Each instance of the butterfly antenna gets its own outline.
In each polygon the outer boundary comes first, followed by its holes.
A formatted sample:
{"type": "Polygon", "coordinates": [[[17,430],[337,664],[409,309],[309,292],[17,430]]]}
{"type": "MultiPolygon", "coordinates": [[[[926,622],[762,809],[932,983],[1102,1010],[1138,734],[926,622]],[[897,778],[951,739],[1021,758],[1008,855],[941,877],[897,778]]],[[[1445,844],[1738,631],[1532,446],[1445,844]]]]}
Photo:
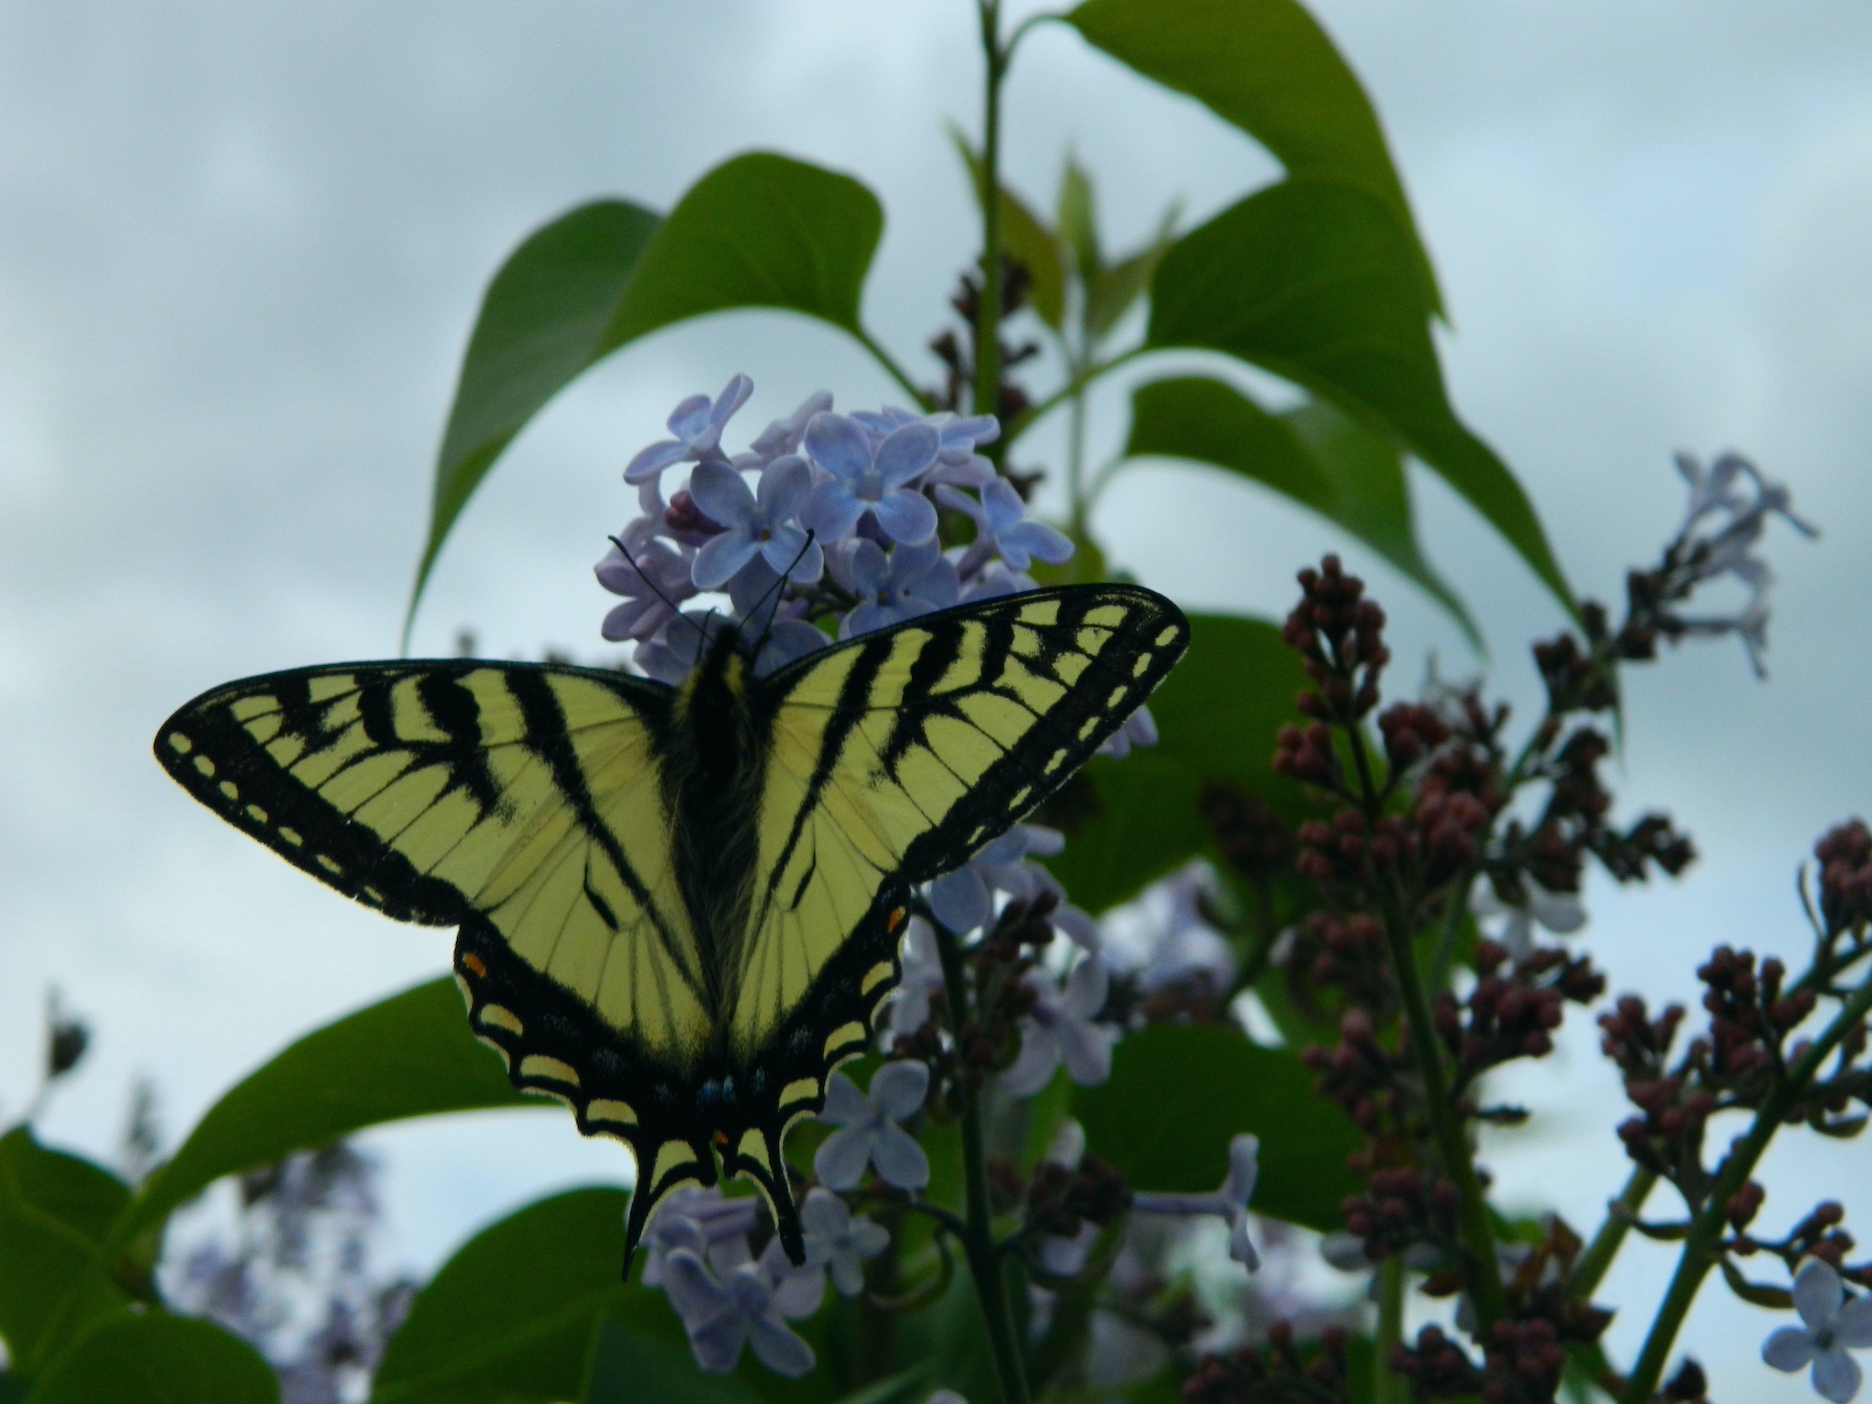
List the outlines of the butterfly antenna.
{"type": "Polygon", "coordinates": [[[753,656],[758,657],[761,650],[770,639],[781,602],[780,595],[793,570],[812,547],[816,533],[808,528],[805,542],[788,567],[775,583],[756,603],[749,612],[749,620],[757,617],[762,607],[772,600],[772,606],[768,620],[751,648],[753,656]]]}
{"type": "Polygon", "coordinates": [[[669,608],[674,616],[702,630],[705,646],[708,632],[682,612],[677,604],[668,597],[632,554],[620,537],[613,535],[607,538],[619,551],[657,598],[669,608]]]}

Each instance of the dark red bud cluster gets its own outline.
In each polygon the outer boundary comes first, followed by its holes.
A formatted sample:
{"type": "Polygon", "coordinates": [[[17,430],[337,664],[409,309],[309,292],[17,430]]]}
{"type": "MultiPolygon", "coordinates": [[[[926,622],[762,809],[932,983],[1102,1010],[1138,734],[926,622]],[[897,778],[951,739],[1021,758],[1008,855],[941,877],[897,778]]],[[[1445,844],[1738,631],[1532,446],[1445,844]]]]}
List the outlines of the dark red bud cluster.
{"type": "Polygon", "coordinates": [[[1814,850],[1820,869],[1819,879],[1822,916],[1829,936],[1872,922],[1872,834],[1861,820],[1855,819],[1831,830],[1820,839],[1814,850]]]}
{"type": "Polygon", "coordinates": [[[1396,703],[1379,715],[1378,726],[1383,737],[1386,754],[1394,770],[1406,770],[1449,740],[1450,729],[1433,709],[1418,704],[1396,703]]]}
{"type": "Polygon", "coordinates": [[[1711,1073],[1719,1079],[1736,1080],[1773,1061],[1784,1035],[1812,1013],[1817,998],[1811,989],[1784,996],[1785,965],[1773,957],[1762,961],[1758,972],[1753,954],[1721,946],[1696,973],[1707,987],[1702,1003],[1710,1013],[1711,1073]]]}
{"type": "Polygon", "coordinates": [[[1492,816],[1486,805],[1473,794],[1460,791],[1443,791],[1426,788],[1421,790],[1413,814],[1418,845],[1426,861],[1429,880],[1434,884],[1448,879],[1474,863],[1479,853],[1479,845],[1492,816]]]}
{"type": "Polygon", "coordinates": [[[1741,1231],[1753,1220],[1765,1201],[1765,1188],[1751,1179],[1729,1197],[1724,1206],[1725,1217],[1733,1229],[1741,1231]]]}
{"type": "Polygon", "coordinates": [[[1042,1162],[1035,1170],[1026,1194],[1028,1224],[1049,1235],[1070,1236],[1077,1234],[1083,1221],[1105,1227],[1130,1207],[1131,1191],[1123,1176],[1116,1169],[1095,1155],[1085,1155],[1076,1170],[1049,1162],[1042,1162]]]}
{"type": "Polygon", "coordinates": [[[1319,1352],[1310,1360],[1304,1359],[1289,1322],[1277,1321],[1268,1326],[1266,1343],[1262,1347],[1246,1346],[1226,1355],[1204,1355],[1181,1387],[1186,1404],[1261,1404],[1272,1399],[1300,1399],[1343,1398],[1349,1377],[1349,1333],[1339,1326],[1326,1327],[1318,1338],[1319,1352]]]}
{"type": "Polygon", "coordinates": [[[1612,671],[1592,658],[1574,634],[1566,633],[1544,643],[1537,643],[1532,647],[1537,668],[1547,689],[1549,713],[1557,715],[1579,710],[1602,711],[1617,705],[1617,694],[1612,671]]]}
{"type": "Polygon", "coordinates": [[[1302,875],[1322,884],[1357,881],[1363,875],[1363,864],[1369,850],[1369,837],[1365,816],[1358,809],[1348,806],[1338,811],[1330,821],[1309,821],[1301,825],[1298,832],[1300,848],[1295,865],[1302,875]]]}
{"type": "Polygon", "coordinates": [[[1717,1107],[1714,1095],[1700,1088],[1686,1092],[1685,1078],[1673,1074],[1651,1081],[1628,1081],[1625,1088],[1628,1099],[1645,1114],[1626,1120],[1616,1131],[1634,1162],[1661,1173],[1671,1174],[1680,1166],[1698,1163],[1705,1126],[1717,1107]]]}
{"type": "Polygon", "coordinates": [[[1413,1399],[1426,1400],[1473,1395],[1483,1380],[1481,1373],[1459,1346],[1433,1325],[1422,1328],[1413,1347],[1400,1344],[1394,1347],[1388,1361],[1390,1368],[1411,1380],[1413,1399]]]}
{"type": "Polygon", "coordinates": [[[677,535],[689,534],[715,535],[724,531],[725,527],[707,516],[695,502],[687,488],[674,493],[665,511],[664,518],[666,528],[677,535]]]}
{"type": "MultiPolygon", "coordinates": [[[[1846,1212],[1838,1202],[1824,1201],[1793,1227],[1785,1244],[1791,1262],[1805,1256],[1814,1256],[1828,1262],[1837,1269],[1844,1268],[1844,1258],[1855,1246],[1854,1237],[1837,1226],[1843,1223],[1846,1212]]],[[[1863,1281],[1872,1271],[1864,1267],[1845,1272],[1856,1281],[1863,1281]]]]}
{"type": "Polygon", "coordinates": [[[1635,995],[1624,995],[1618,1000],[1612,1012],[1600,1016],[1598,1022],[1604,1033],[1600,1046],[1605,1055],[1616,1063],[1627,1079],[1652,1082],[1662,1075],[1665,1061],[1685,1013],[1682,1006],[1674,1004],[1666,1007],[1655,1021],[1650,1020],[1645,1000],[1635,995]]]}
{"type": "Polygon", "coordinates": [[[1340,1207],[1348,1231],[1362,1239],[1365,1255],[1375,1262],[1420,1242],[1447,1243],[1457,1237],[1460,1196],[1454,1185],[1444,1180],[1427,1181],[1422,1172],[1413,1167],[1372,1169],[1366,1194],[1347,1196],[1340,1207]]]}
{"type": "Polygon", "coordinates": [[[1485,1380],[1478,1392],[1486,1404],[1521,1404],[1525,1401],[1551,1400],[1557,1392],[1568,1357],[1553,1321],[1538,1319],[1494,1324],[1486,1348],[1485,1380]]]}
{"type": "Polygon", "coordinates": [[[1461,1006],[1468,1018],[1460,1018],[1454,996],[1443,994],[1435,1011],[1440,1034],[1467,1078],[1517,1057],[1541,1057],[1552,1050],[1551,1032],[1561,1025],[1565,1000],[1588,1004],[1603,992],[1604,980],[1585,958],[1572,959],[1559,949],[1539,949],[1504,972],[1509,954],[1494,941],[1479,942],[1476,959],[1478,984],[1461,1006]]]}
{"type": "Polygon", "coordinates": [[[1300,652],[1318,691],[1302,693],[1296,704],[1301,713],[1323,721],[1349,723],[1367,714],[1379,701],[1378,679],[1391,654],[1383,642],[1384,612],[1376,603],[1363,598],[1364,584],[1359,578],[1345,574],[1337,555],[1327,555],[1318,571],[1306,569],[1297,574],[1304,595],[1283,626],[1284,641],[1300,652]]]}
{"type": "Polygon", "coordinates": [[[1272,762],[1274,773],[1325,788],[1335,786],[1340,772],[1337,755],[1332,746],[1330,729],[1323,723],[1315,722],[1303,728],[1291,724],[1283,726],[1277,735],[1277,746],[1272,762]]]}
{"type": "Polygon", "coordinates": [[[1377,1041],[1370,1015],[1362,1009],[1349,1010],[1340,1021],[1341,1040],[1330,1052],[1314,1044],[1302,1050],[1301,1058],[1317,1075],[1316,1090],[1319,1095],[1338,1102],[1361,1128],[1370,1133],[1378,1132],[1386,1113],[1396,1108],[1395,1075],[1397,1058],[1377,1041]]]}

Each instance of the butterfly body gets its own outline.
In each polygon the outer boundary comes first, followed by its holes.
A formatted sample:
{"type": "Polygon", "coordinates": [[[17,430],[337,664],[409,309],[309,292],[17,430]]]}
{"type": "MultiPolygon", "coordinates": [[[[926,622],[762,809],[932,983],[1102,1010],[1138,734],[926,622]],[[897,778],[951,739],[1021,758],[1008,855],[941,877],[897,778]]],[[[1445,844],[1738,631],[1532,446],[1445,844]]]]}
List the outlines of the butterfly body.
{"type": "Polygon", "coordinates": [[[215,688],[176,712],[156,738],[158,759],[199,800],[319,880],[398,919],[459,928],[454,961],[475,1035],[499,1050],[516,1085],[569,1103],[582,1131],[627,1141],[639,1163],[627,1240],[634,1246],[656,1201],[679,1183],[743,1174],[766,1193],[789,1255],[804,1251],[780,1145],[788,1125],[821,1109],[829,1071],[869,1048],[879,1005],[898,982],[898,948],[914,887],[958,866],[1045,800],[1135,711],[1184,650],[1188,626],[1168,600],[1132,586],[1078,586],[961,606],[835,645],[761,678],[733,625],[716,620],[695,669],[679,688],[601,669],[459,660],[366,663],[294,670],[215,688]]]}

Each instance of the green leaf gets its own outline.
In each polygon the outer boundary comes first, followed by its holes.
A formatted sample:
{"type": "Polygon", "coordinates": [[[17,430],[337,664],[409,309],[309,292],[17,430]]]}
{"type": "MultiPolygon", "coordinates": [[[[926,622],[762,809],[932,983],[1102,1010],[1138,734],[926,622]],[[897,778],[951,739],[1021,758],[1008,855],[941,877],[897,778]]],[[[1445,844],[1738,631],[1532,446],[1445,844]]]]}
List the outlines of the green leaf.
{"type": "Polygon", "coordinates": [[[56,1353],[62,1343],[99,1316],[124,1307],[127,1296],[110,1278],[98,1256],[98,1248],[130,1197],[127,1185],[92,1162],[41,1147],[24,1124],[0,1137],[0,1332],[16,1364],[26,1369],[56,1353]]]}
{"type": "Polygon", "coordinates": [[[1236,388],[1205,376],[1153,381],[1135,390],[1128,455],[1173,457],[1208,464],[1267,486],[1341,526],[1421,586],[1447,609],[1479,651],[1481,640],[1465,608],[1424,559],[1417,541],[1401,456],[1387,439],[1319,401],[1273,416],[1236,388]]]}
{"type": "Polygon", "coordinates": [[[1089,340],[1095,344],[1100,343],[1149,286],[1163,255],[1174,242],[1173,229],[1177,212],[1174,208],[1166,213],[1159,235],[1149,245],[1096,274],[1086,290],[1085,321],[1089,340]]]}
{"type": "Polygon", "coordinates": [[[1298,0],[1184,0],[1168,9],[1158,0],[1087,0],[1066,16],[1087,40],[1146,77],[1200,101],[1225,120],[1257,138],[1294,176],[1325,175],[1367,191],[1391,212],[1408,240],[1411,267],[1427,308],[1440,314],[1441,306],[1431,262],[1415,232],[1409,205],[1373,105],[1358,79],[1319,24],[1298,0]]]}
{"type": "Polygon", "coordinates": [[[1056,212],[1056,224],[1061,242],[1073,253],[1080,281],[1090,283],[1103,268],[1097,224],[1096,199],[1092,178],[1075,156],[1069,155],[1064,168],[1056,212]]]}
{"type": "Polygon", "coordinates": [[[1296,653],[1282,642],[1278,629],[1262,620],[1193,614],[1191,648],[1149,702],[1161,737],[1157,746],[1135,751],[1122,760],[1095,759],[1041,817],[1069,834],[1065,850],[1046,864],[1076,904],[1096,913],[1124,901],[1195,856],[1211,851],[1213,836],[1198,807],[1205,787],[1225,781],[1259,796],[1278,812],[1294,817],[1306,812],[1298,785],[1272,773],[1271,760],[1279,727],[1294,720],[1293,698],[1309,682],[1296,653]]]}
{"type": "Polygon", "coordinates": [[[390,1343],[375,1378],[372,1404],[409,1401],[461,1404],[509,1399],[568,1400],[581,1397],[598,1322],[621,1307],[629,1290],[621,1279],[626,1191],[587,1187],[533,1203],[478,1233],[453,1255],[418,1296],[405,1323],[390,1343]]]}
{"type": "Polygon", "coordinates": [[[1333,181],[1295,178],[1250,196],[1182,238],[1166,253],[1156,273],[1147,343],[1154,348],[1197,347],[1234,355],[1302,385],[1412,451],[1471,503],[1571,611],[1572,597],[1529,500],[1502,460],[1460,422],[1449,405],[1423,299],[1412,275],[1408,235],[1382,203],[1358,189],[1333,181]]]}
{"type": "Polygon", "coordinates": [[[157,1220],[220,1177],[272,1163],[294,1150],[324,1145],[370,1125],[445,1112],[543,1105],[518,1093],[508,1081],[496,1055],[473,1040],[454,981],[446,977],[412,989],[346,1017],[299,1040],[228,1092],[207,1112],[172,1159],[147,1180],[113,1237],[157,1220]]]}
{"type": "Polygon", "coordinates": [[[883,227],[882,209],[869,189],[849,177],[771,153],[750,153],[730,159],[698,180],[663,221],[636,205],[611,200],[578,208],[531,235],[507,260],[488,288],[467,353],[437,464],[431,525],[411,596],[411,618],[443,542],[468,500],[507,445],[533,415],[589,366],[640,336],[690,318],[738,308],[776,308],[819,318],[870,344],[858,321],[862,286],[883,227]]]}
{"type": "MultiPolygon", "coordinates": [[[[1030,276],[1027,302],[1049,328],[1058,333],[1063,325],[1066,272],[1065,252],[1059,239],[1018,195],[1003,185],[1000,192],[999,235],[1004,251],[1025,266],[1030,276]]],[[[951,127],[951,136],[968,171],[971,187],[979,207],[984,175],[980,156],[957,127],[951,127]]]]}
{"type": "Polygon", "coordinates": [[[1235,1134],[1252,1133],[1260,1137],[1260,1172],[1251,1205],[1259,1213],[1326,1232],[1340,1225],[1339,1203],[1358,1188],[1345,1163],[1362,1141],[1356,1128],[1338,1107],[1314,1094],[1314,1074],[1291,1052],[1258,1046],[1230,1026],[1158,1026],[1127,1037],[1116,1047],[1111,1078],[1101,1086],[1076,1090],[1075,1113],[1087,1131],[1088,1148],[1118,1168],[1137,1191],[1204,1192],[1220,1186],[1228,1170],[1228,1143],[1235,1134]]]}
{"type": "Polygon", "coordinates": [[[30,1397],[32,1404],[278,1404],[279,1384],[274,1372],[252,1348],[213,1324],[154,1311],[138,1313],[126,1310],[98,1324],[40,1378],[30,1397]]]}
{"type": "MultiPolygon", "coordinates": [[[[703,1373],[686,1351],[646,1337],[618,1319],[608,1316],[599,1323],[592,1347],[589,1371],[583,1393],[578,1396],[586,1404],[640,1404],[644,1401],[673,1404],[758,1404],[759,1397],[746,1389],[736,1378],[703,1373]]],[[[449,1395],[464,1400],[479,1396],[449,1395]]]]}

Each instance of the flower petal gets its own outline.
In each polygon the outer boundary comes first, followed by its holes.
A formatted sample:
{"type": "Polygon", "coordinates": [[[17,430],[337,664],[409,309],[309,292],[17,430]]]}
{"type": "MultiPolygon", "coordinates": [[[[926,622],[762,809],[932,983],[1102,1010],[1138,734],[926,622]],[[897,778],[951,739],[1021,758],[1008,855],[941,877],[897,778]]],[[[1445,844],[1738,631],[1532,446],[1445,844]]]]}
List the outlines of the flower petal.
{"type": "Polygon", "coordinates": [[[821,545],[828,545],[850,535],[868,505],[856,497],[845,482],[830,479],[816,484],[801,517],[802,524],[814,532],[821,545]]]}
{"type": "Polygon", "coordinates": [[[869,1091],[869,1101],[893,1121],[902,1122],[921,1109],[928,1091],[929,1071],[927,1064],[913,1059],[902,1059],[884,1063],[873,1076],[869,1091]]]}
{"type": "Polygon", "coordinates": [[[845,1254],[833,1259],[829,1265],[833,1285],[842,1296],[854,1296],[864,1289],[865,1283],[863,1267],[856,1256],[845,1254]]]}
{"type": "Polygon", "coordinates": [[[725,527],[745,527],[755,522],[759,516],[755,494],[741,474],[725,463],[705,462],[697,466],[690,477],[689,492],[696,505],[710,518],[725,527]]]}
{"type": "Polygon", "coordinates": [[[966,867],[937,878],[930,887],[930,904],[935,917],[954,934],[963,935],[983,925],[992,914],[992,899],[984,879],[971,868],[966,867]]]}
{"type": "Polygon", "coordinates": [[[877,448],[874,461],[883,487],[889,489],[901,487],[926,471],[935,461],[940,448],[940,438],[937,430],[926,423],[915,421],[894,429],[877,448]]]}
{"type": "Polygon", "coordinates": [[[815,1356],[810,1346],[790,1329],[776,1316],[765,1316],[748,1323],[747,1337],[758,1358],[771,1369],[790,1378],[798,1378],[810,1372],[815,1365],[815,1356]]]}
{"type": "Polygon", "coordinates": [[[762,517],[772,526],[797,516],[803,510],[810,495],[813,483],[812,471],[804,459],[796,455],[789,455],[769,465],[760,476],[757,498],[762,517]]]}
{"type": "Polygon", "coordinates": [[[1814,1390],[1833,1404],[1848,1404],[1857,1394],[1862,1382],[1862,1373],[1859,1366],[1844,1349],[1836,1347],[1819,1353],[1814,1357],[1811,1379],[1814,1390]]]}
{"type": "Polygon", "coordinates": [[[1082,1086],[1102,1085],[1110,1076],[1115,1031],[1107,1027],[1064,1018],[1055,1031],[1062,1058],[1074,1082],[1082,1086]]]}
{"type": "Polygon", "coordinates": [[[924,495],[907,489],[898,489],[885,492],[875,506],[878,522],[894,540],[908,545],[928,540],[935,534],[938,520],[935,508],[924,495]]]}
{"type": "Polygon", "coordinates": [[[1830,1326],[1840,1311],[1844,1293],[1839,1275],[1830,1263],[1815,1257],[1809,1257],[1802,1262],[1796,1274],[1792,1288],[1793,1301],[1803,1321],[1810,1330],[1817,1332],[1830,1326]]]}
{"type": "Polygon", "coordinates": [[[843,1072],[833,1072],[827,1080],[825,1092],[825,1106],[817,1119],[831,1124],[869,1126],[873,1119],[873,1107],[865,1095],[843,1072]]]}
{"type": "Polygon", "coordinates": [[[759,548],[745,530],[733,530],[713,537],[702,546],[691,567],[691,579],[699,590],[719,590],[757,555],[759,548]]]}
{"type": "Polygon", "coordinates": [[[850,1227],[852,1218],[850,1209],[842,1199],[826,1190],[815,1188],[809,1192],[800,1207],[801,1224],[807,1238],[833,1239],[844,1235],[850,1227]]]}
{"type": "Polygon", "coordinates": [[[745,1324],[738,1315],[730,1313],[689,1330],[690,1344],[698,1364],[704,1371],[721,1374],[731,1373],[738,1365],[746,1335],[745,1324]]]}
{"type": "Polygon", "coordinates": [[[828,412],[814,415],[808,423],[803,445],[813,462],[848,485],[871,470],[872,458],[870,440],[861,427],[846,417],[828,412]]]}
{"type": "Polygon", "coordinates": [[[635,486],[653,482],[664,469],[683,458],[687,451],[687,443],[671,440],[656,442],[639,451],[630,461],[625,470],[624,479],[626,483],[635,486]]]}
{"type": "Polygon", "coordinates": [[[1834,1338],[1839,1344],[1852,1349],[1872,1349],[1872,1295],[1860,1295],[1848,1301],[1835,1318],[1833,1328],[1834,1338]]]}
{"type": "Polygon", "coordinates": [[[1260,1260],[1249,1232],[1248,1216],[1244,1213],[1232,1216],[1229,1253],[1232,1259],[1243,1264],[1251,1274],[1259,1268],[1260,1260]]]}
{"type": "Polygon", "coordinates": [[[1109,971],[1102,958],[1088,957],[1075,966],[1068,980],[1062,1006],[1069,1017],[1080,1021],[1089,1020],[1103,1008],[1107,998],[1109,987],[1109,971]]]}
{"type": "Polygon", "coordinates": [[[1813,1359],[1816,1352],[1812,1336],[1802,1328],[1789,1326],[1776,1329],[1766,1340],[1762,1349],[1762,1357],[1765,1363],[1778,1370],[1791,1373],[1802,1369],[1813,1359]]]}
{"type": "Polygon", "coordinates": [[[849,572],[853,588],[862,595],[877,596],[883,589],[892,575],[892,564],[886,557],[882,547],[873,541],[862,539],[855,543],[849,557],[849,572]]]}
{"type": "Polygon", "coordinates": [[[887,1123],[876,1130],[870,1156],[879,1174],[885,1181],[901,1189],[916,1190],[928,1186],[930,1170],[927,1156],[916,1140],[898,1126],[887,1123]]]}
{"type": "Polygon", "coordinates": [[[671,413],[667,421],[667,426],[671,433],[683,441],[685,445],[707,426],[712,402],[708,396],[699,393],[683,399],[671,413]]]}
{"type": "Polygon", "coordinates": [[[1251,1134],[1240,1134],[1231,1139],[1229,1150],[1230,1168],[1220,1192],[1233,1203],[1244,1207],[1250,1202],[1258,1177],[1258,1138],[1251,1134]]]}
{"type": "Polygon", "coordinates": [[[823,1184],[835,1190],[847,1190],[855,1188],[862,1182],[872,1154],[874,1132],[869,1126],[848,1126],[833,1132],[821,1145],[814,1155],[814,1171],[823,1184]]]}
{"type": "Polygon", "coordinates": [[[1012,1095],[1025,1097],[1035,1095],[1050,1081],[1060,1061],[1060,1045],[1053,1032],[1030,1021],[1023,1021],[1021,1027],[1021,1049],[1014,1064],[1001,1075],[1000,1085],[1012,1095]]]}
{"type": "Polygon", "coordinates": [[[672,1306],[692,1329],[715,1319],[731,1307],[729,1295],[707,1270],[699,1257],[689,1248],[679,1248],[664,1255],[662,1268],[663,1286],[672,1306]]]}

